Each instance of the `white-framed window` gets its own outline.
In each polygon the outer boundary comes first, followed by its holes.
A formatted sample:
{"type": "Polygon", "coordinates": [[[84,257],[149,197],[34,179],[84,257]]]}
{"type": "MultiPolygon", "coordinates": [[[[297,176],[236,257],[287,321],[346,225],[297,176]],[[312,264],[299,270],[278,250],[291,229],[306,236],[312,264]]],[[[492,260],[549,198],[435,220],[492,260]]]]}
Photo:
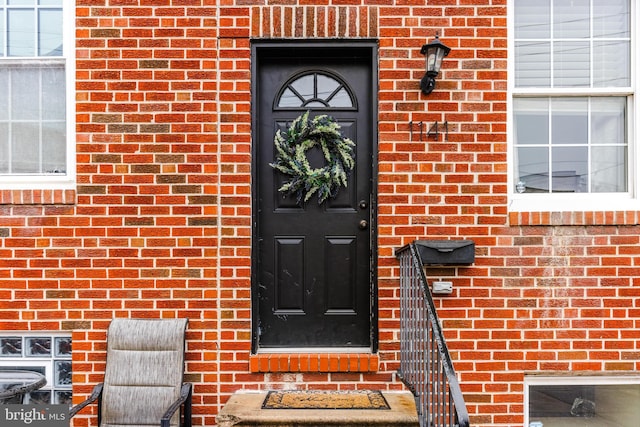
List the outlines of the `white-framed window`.
{"type": "Polygon", "coordinates": [[[616,202],[625,207],[637,203],[638,149],[639,141],[635,129],[638,114],[636,110],[634,64],[637,59],[636,2],[628,0],[512,0],[510,4],[510,64],[509,68],[510,110],[509,182],[511,206],[515,210],[578,210],[582,207],[601,210],[604,200],[612,210],[616,202]]]}
{"type": "Polygon", "coordinates": [[[0,370],[24,370],[37,372],[45,376],[47,381],[43,387],[20,397],[21,402],[15,401],[4,403],[57,404],[71,404],[72,392],[72,341],[69,335],[61,333],[49,333],[45,332],[21,333],[1,332],[0,337],[0,370]]]}
{"type": "Polygon", "coordinates": [[[590,427],[614,426],[619,427],[636,427],[640,418],[640,406],[638,402],[640,398],[640,375],[632,376],[525,376],[525,426],[532,427],[569,427],[573,426],[590,427]]]}
{"type": "Polygon", "coordinates": [[[74,32],[74,2],[62,0],[0,0],[0,188],[72,188],[75,179],[74,84],[74,57],[75,53],[74,32]]]}

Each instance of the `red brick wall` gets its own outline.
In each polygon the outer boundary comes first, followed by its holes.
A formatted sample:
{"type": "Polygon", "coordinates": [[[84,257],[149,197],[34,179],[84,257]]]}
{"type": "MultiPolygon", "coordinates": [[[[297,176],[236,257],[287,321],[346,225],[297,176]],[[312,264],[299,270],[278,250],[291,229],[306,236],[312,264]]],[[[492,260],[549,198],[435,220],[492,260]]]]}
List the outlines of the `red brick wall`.
{"type": "MultiPolygon", "coordinates": [[[[104,365],[104,332],[111,317],[189,317],[187,378],[195,383],[194,425],[214,425],[217,410],[235,390],[280,387],[398,389],[398,264],[393,250],[417,238],[469,238],[477,243],[476,263],[469,268],[429,269],[429,277],[454,281],[454,294],[436,300],[474,426],[517,426],[523,423],[523,376],[525,372],[628,371],[640,369],[640,288],[637,276],[640,236],[638,212],[538,213],[509,213],[507,206],[507,80],[506,5],[504,0],[465,0],[282,2],[183,0],[77,0],[77,191],[0,191],[0,327],[4,330],[66,330],[73,331],[74,393],[78,402],[101,377],[104,365]],[[251,38],[306,38],[376,38],[379,42],[379,212],[379,353],[360,361],[342,355],[296,355],[291,359],[250,356],[251,196],[251,38]],[[425,70],[420,47],[437,32],[452,50],[431,96],[421,95],[418,83],[425,70]],[[426,128],[447,121],[448,135],[419,138],[419,123],[426,128]]],[[[73,425],[88,425],[88,418],[80,417],[73,425]]]]}

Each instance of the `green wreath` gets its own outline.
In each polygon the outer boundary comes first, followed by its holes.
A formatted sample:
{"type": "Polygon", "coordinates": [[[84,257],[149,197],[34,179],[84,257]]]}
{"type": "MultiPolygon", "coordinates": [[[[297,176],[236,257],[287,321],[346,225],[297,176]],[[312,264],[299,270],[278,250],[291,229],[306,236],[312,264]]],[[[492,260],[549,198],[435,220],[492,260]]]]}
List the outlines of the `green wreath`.
{"type": "Polygon", "coordinates": [[[283,193],[296,195],[298,204],[308,201],[316,192],[319,205],[328,198],[336,195],[340,186],[347,187],[347,177],[355,165],[353,148],[356,144],[348,138],[343,137],[340,131],[340,127],[330,116],[324,115],[317,116],[310,121],[308,111],[295,119],[285,132],[277,131],[274,142],[277,153],[275,161],[269,165],[291,178],[278,189],[283,193]],[[326,162],[325,166],[318,168],[312,168],[306,156],[306,151],[317,146],[322,150],[326,162]]]}

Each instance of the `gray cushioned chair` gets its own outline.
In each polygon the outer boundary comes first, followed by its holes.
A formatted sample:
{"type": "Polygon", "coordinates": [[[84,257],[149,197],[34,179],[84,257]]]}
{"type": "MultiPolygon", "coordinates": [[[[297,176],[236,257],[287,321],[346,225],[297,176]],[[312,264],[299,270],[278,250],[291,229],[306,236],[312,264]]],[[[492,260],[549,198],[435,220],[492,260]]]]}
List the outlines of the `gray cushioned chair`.
{"type": "Polygon", "coordinates": [[[89,398],[71,409],[70,416],[72,417],[83,408],[94,401],[98,401],[98,422],[100,427],[147,426],[176,427],[180,426],[181,414],[179,408],[183,407],[183,426],[191,427],[191,406],[192,384],[183,382],[184,367],[186,319],[113,319],[107,332],[107,352],[104,382],[96,386],[89,398]]]}

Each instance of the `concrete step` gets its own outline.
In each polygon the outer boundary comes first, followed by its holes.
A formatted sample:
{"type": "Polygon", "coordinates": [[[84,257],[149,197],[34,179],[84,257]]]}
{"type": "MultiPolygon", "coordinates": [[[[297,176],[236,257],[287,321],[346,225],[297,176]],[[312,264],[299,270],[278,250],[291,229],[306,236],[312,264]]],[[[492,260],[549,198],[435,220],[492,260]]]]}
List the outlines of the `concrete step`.
{"type": "MultiPolygon", "coordinates": [[[[357,392],[350,396],[348,391],[338,392],[310,392],[314,394],[296,392],[286,393],[278,397],[279,404],[271,405],[274,409],[263,407],[267,398],[268,392],[238,392],[233,395],[217,416],[218,427],[255,426],[275,427],[346,426],[357,427],[386,426],[418,427],[419,423],[413,395],[408,392],[381,392],[389,408],[379,409],[362,409],[367,406],[362,404],[362,395],[357,392]]],[[[274,403],[271,397],[268,403],[274,403]]]]}

